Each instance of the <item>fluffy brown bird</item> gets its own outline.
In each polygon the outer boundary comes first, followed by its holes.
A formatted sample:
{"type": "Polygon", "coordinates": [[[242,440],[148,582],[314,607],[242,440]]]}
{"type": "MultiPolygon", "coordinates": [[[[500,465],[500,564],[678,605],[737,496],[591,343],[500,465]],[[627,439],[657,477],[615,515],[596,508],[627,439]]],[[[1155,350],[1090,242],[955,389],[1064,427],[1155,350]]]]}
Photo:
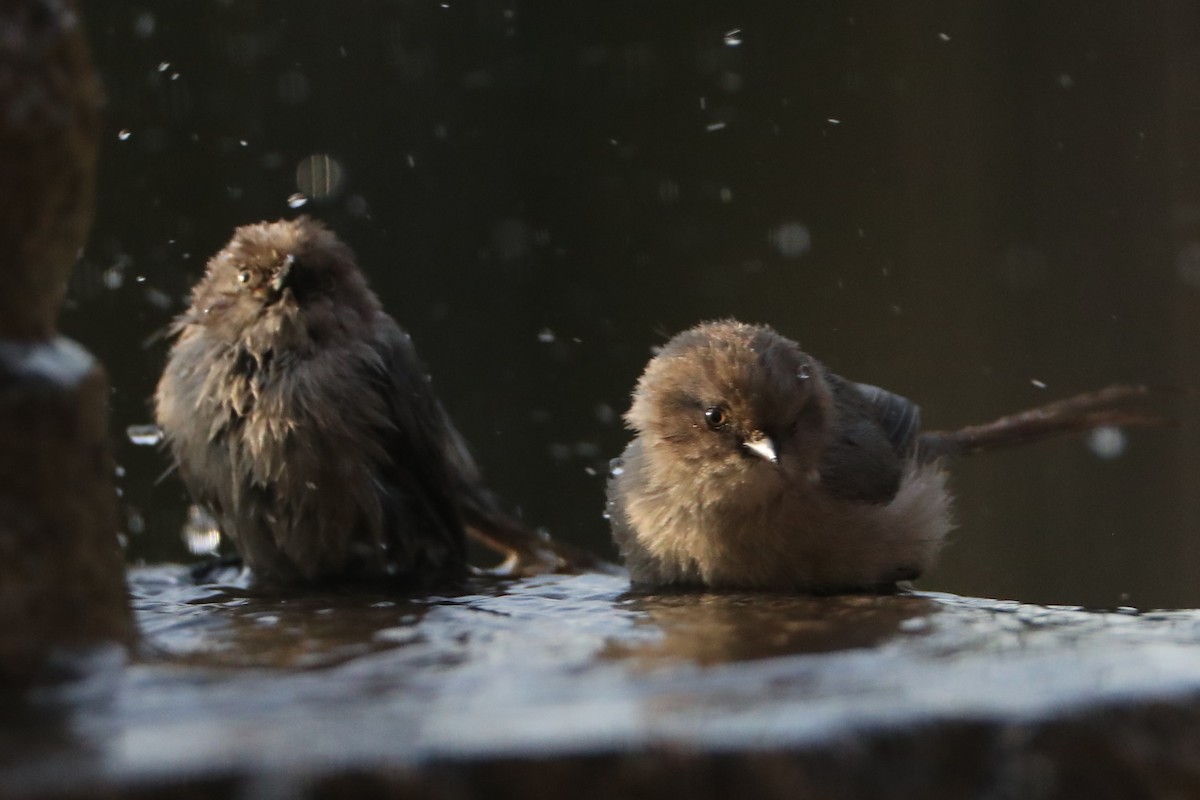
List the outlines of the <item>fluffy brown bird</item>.
{"type": "Polygon", "coordinates": [[[205,274],[192,291],[190,307],[172,325],[176,338],[155,395],[156,417],[179,472],[196,502],[211,513],[258,579],[274,582],[387,579],[415,585],[461,576],[465,568],[465,530],[507,553],[514,570],[528,572],[564,566],[562,554],[503,512],[484,485],[462,439],[437,401],[409,336],[382,309],[347,247],[319,222],[302,218],[239,227],[226,247],[209,260],[205,274]]]}
{"type": "Polygon", "coordinates": [[[909,400],[876,387],[844,380],[768,327],[723,321],[701,324],[671,339],[649,363],[635,390],[626,423],[637,435],[614,465],[608,488],[608,511],[614,536],[636,585],[682,585],[823,592],[886,588],[928,570],[953,524],[943,458],[1105,425],[1159,425],[1166,421],[1115,407],[1146,392],[1143,388],[1118,386],[960,431],[920,433],[920,409],[909,400]]]}

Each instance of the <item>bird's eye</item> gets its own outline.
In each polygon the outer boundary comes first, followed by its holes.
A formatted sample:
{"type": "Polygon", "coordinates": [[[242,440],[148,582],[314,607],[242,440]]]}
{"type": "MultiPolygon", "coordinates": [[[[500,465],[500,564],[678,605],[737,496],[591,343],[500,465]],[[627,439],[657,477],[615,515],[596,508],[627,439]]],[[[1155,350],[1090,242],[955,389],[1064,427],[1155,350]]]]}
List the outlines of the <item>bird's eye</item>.
{"type": "Polygon", "coordinates": [[[713,406],[706,409],[704,413],[706,423],[711,429],[716,430],[723,428],[727,423],[728,415],[725,409],[719,406],[713,406]]]}
{"type": "Polygon", "coordinates": [[[801,364],[797,372],[797,379],[800,381],[807,381],[811,376],[810,368],[808,364],[801,364]]]}
{"type": "Polygon", "coordinates": [[[249,283],[252,277],[251,273],[246,270],[242,270],[238,275],[238,282],[244,285],[249,283]]]}

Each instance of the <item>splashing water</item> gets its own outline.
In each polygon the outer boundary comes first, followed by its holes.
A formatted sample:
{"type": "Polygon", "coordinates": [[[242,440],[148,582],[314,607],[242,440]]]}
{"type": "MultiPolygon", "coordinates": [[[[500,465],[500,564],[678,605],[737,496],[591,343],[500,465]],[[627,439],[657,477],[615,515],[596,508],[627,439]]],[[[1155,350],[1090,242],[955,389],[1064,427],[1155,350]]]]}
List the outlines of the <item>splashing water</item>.
{"type": "Polygon", "coordinates": [[[131,425],[127,427],[126,434],[129,440],[134,444],[140,446],[154,446],[159,444],[163,438],[162,430],[157,425],[151,424],[142,424],[140,425],[131,425]]]}

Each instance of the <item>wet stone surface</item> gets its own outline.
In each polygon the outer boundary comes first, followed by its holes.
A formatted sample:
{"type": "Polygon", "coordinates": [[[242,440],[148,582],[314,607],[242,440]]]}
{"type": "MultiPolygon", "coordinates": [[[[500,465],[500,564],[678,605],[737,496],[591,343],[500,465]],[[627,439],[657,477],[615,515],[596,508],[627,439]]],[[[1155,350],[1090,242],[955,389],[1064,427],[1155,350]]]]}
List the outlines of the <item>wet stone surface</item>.
{"type": "Polygon", "coordinates": [[[133,569],[131,581],[146,648],[137,662],[94,666],[90,677],[0,711],[0,796],[85,795],[102,786],[120,797],[185,784],[200,797],[236,790],[252,796],[284,789],[318,797],[350,789],[376,795],[508,796],[536,776],[540,793],[569,790],[576,796],[669,787],[686,776],[698,796],[720,796],[737,787],[780,797],[806,786],[866,795],[925,796],[932,790],[1059,796],[1092,779],[1092,797],[1137,787],[1200,787],[1194,755],[1200,745],[1200,616],[1199,612],[1098,612],[931,594],[815,598],[736,594],[632,595],[621,577],[595,575],[475,582],[461,595],[408,600],[382,595],[259,596],[239,585],[194,586],[178,568],[133,569]]]}

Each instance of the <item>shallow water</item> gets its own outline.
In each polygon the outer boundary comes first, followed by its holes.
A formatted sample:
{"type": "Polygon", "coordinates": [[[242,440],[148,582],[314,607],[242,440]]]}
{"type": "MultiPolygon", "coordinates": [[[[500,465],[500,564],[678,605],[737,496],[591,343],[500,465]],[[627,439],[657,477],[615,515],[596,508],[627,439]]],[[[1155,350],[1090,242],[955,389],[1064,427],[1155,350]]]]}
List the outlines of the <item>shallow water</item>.
{"type": "Polygon", "coordinates": [[[0,789],[29,791],[262,770],[289,770],[298,774],[331,769],[421,763],[438,759],[638,750],[655,744],[732,751],[830,741],[842,732],[967,719],[1053,719],[1070,711],[1200,692],[1200,612],[1097,612],[931,594],[825,597],[731,594],[631,595],[624,577],[608,575],[550,576],[519,580],[475,579],[459,594],[407,600],[380,594],[258,595],[238,583],[196,587],[177,566],[132,571],[136,612],[145,636],[143,653],[124,670],[118,660],[92,665],[89,677],[39,694],[29,705],[5,710],[0,732],[0,789]]]}

